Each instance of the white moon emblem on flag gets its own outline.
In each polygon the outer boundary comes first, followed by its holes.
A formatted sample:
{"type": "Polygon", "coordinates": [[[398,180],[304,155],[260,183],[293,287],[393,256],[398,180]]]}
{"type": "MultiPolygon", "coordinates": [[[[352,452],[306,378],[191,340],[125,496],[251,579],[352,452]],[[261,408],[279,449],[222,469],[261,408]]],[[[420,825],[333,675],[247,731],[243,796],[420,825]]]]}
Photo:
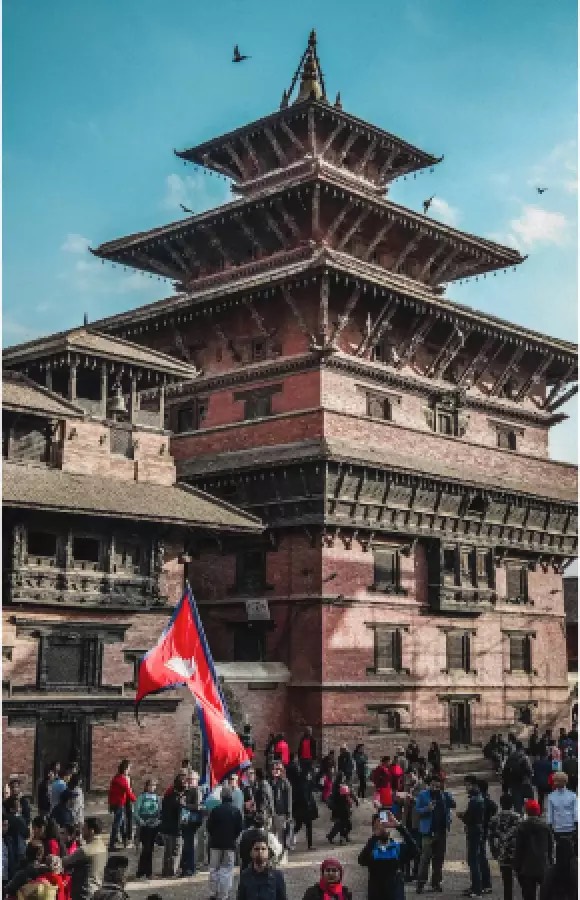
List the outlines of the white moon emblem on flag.
{"type": "Polygon", "coordinates": [[[192,678],[195,673],[197,667],[194,658],[187,660],[181,657],[173,657],[165,663],[167,668],[179,675],[187,679],[192,678]]]}

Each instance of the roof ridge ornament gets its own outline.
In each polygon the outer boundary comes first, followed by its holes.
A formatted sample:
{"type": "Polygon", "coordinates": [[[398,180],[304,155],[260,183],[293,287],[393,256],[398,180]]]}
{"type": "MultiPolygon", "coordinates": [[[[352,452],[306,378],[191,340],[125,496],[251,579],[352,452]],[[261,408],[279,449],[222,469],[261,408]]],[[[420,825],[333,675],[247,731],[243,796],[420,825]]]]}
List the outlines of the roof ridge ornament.
{"type": "Polygon", "coordinates": [[[290,102],[290,98],[300,77],[300,87],[294,103],[298,103],[310,99],[327,101],[324,78],[317,51],[317,38],[316,31],[312,29],[309,36],[307,47],[302,56],[292,79],[289,90],[284,92],[280,109],[286,108],[290,102]]]}

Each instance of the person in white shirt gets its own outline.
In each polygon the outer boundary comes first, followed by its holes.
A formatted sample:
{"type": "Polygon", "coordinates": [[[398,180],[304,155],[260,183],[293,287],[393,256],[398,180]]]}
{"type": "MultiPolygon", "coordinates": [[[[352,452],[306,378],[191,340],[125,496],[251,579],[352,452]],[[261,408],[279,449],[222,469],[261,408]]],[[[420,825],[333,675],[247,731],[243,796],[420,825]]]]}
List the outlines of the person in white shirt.
{"type": "Polygon", "coordinates": [[[556,772],[553,777],[555,790],[547,796],[547,804],[546,821],[553,829],[556,839],[566,836],[574,836],[577,830],[578,820],[578,814],[577,795],[567,788],[568,776],[562,772],[556,772]]]}

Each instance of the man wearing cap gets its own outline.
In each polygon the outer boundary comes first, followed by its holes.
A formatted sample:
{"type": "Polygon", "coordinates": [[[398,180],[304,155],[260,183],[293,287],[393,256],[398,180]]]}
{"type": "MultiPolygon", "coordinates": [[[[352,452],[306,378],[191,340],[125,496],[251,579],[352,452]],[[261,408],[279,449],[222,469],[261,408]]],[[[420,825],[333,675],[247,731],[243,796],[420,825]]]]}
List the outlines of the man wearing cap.
{"type": "Polygon", "coordinates": [[[568,789],[568,776],[563,772],[557,772],[553,774],[554,790],[548,795],[547,804],[546,820],[552,828],[557,842],[563,838],[572,838],[576,844],[577,835],[578,817],[577,795],[568,789]]]}
{"type": "Polygon", "coordinates": [[[526,800],[524,806],[526,818],[517,826],[515,838],[514,867],[521,888],[523,900],[536,900],[538,886],[542,884],[552,860],[554,844],[551,828],[540,818],[541,812],[539,803],[534,800],[526,800]]]}

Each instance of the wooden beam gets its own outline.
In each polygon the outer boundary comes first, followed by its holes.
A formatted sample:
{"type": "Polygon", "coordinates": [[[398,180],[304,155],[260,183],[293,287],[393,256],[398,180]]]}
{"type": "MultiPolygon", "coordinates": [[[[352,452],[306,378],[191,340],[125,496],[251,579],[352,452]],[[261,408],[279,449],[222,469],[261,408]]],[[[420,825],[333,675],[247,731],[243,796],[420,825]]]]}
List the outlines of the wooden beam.
{"type": "Polygon", "coordinates": [[[380,228],[366,249],[363,255],[363,260],[368,262],[380,242],[385,238],[389,231],[395,226],[395,220],[390,220],[380,228]]]}
{"type": "Polygon", "coordinates": [[[547,411],[553,412],[562,406],[578,392],[578,384],[576,383],[569,388],[565,393],[559,396],[554,400],[550,403],[549,407],[546,407],[547,411]]]}
{"type": "Polygon", "coordinates": [[[536,368],[522,384],[517,393],[513,399],[517,402],[521,402],[524,398],[534,383],[544,374],[551,364],[554,358],[554,354],[547,354],[536,368]]]}
{"type": "Polygon", "coordinates": [[[514,370],[526,351],[524,345],[519,345],[515,349],[500,375],[496,380],[489,392],[489,396],[496,396],[500,393],[512,371],[514,370]]]}
{"type": "Polygon", "coordinates": [[[411,363],[419,343],[424,340],[436,321],[435,317],[428,316],[424,318],[424,314],[420,313],[416,315],[407,338],[403,343],[402,347],[396,353],[396,357],[394,364],[397,369],[401,369],[406,363],[411,363]]]}
{"type": "Polygon", "coordinates": [[[393,147],[387,158],[379,170],[377,178],[379,182],[382,182],[387,174],[391,171],[393,167],[393,163],[400,151],[399,147],[393,147]]]}
{"type": "Polygon", "coordinates": [[[307,118],[308,140],[308,145],[313,156],[317,155],[316,135],[314,109],[311,105],[308,111],[307,118]]]}
{"type": "Polygon", "coordinates": [[[378,344],[386,330],[390,327],[390,323],[396,312],[398,307],[396,301],[389,298],[382,308],[374,323],[371,326],[356,351],[356,356],[363,356],[366,351],[371,344],[378,344]]]}
{"type": "Polygon", "coordinates": [[[312,195],[312,239],[317,240],[320,235],[320,197],[321,187],[319,182],[316,182],[312,195]]]}
{"type": "Polygon", "coordinates": [[[449,267],[460,252],[459,247],[450,248],[450,252],[439,264],[429,279],[429,284],[434,284],[439,281],[446,270],[449,267]]]}
{"type": "Polygon", "coordinates": [[[270,335],[264,324],[264,319],[260,315],[251,301],[247,298],[243,298],[242,303],[248,310],[260,333],[263,336],[268,338],[270,335]]]}
{"type": "Polygon", "coordinates": [[[346,127],[346,123],[341,121],[331,132],[329,136],[323,145],[320,151],[320,157],[324,158],[327,152],[330,148],[334,142],[336,138],[340,133],[346,127]]]}
{"type": "Polygon", "coordinates": [[[266,207],[261,207],[261,211],[270,229],[277,237],[284,250],[289,246],[289,240],[283,233],[271,214],[266,207]]]}
{"type": "Polygon", "coordinates": [[[191,244],[186,243],[183,238],[177,238],[176,241],[179,246],[192,267],[199,266],[201,265],[201,261],[195,252],[191,244]]]}
{"type": "Polygon", "coordinates": [[[416,280],[423,281],[428,274],[435,260],[440,254],[445,254],[447,247],[444,243],[438,245],[432,253],[427,257],[425,262],[419,271],[418,275],[416,276],[416,280]]]}
{"type": "Polygon", "coordinates": [[[298,226],[294,217],[287,211],[281,198],[277,198],[274,203],[276,208],[282,217],[287,227],[296,238],[301,238],[302,234],[301,230],[298,226]]]}
{"type": "Polygon", "coordinates": [[[562,386],[566,384],[574,374],[576,368],[576,364],[575,362],[570,365],[562,378],[555,384],[547,395],[543,408],[547,408],[555,397],[557,393],[561,390],[562,386]]]}
{"type": "Polygon", "coordinates": [[[264,246],[256,235],[253,229],[241,217],[237,217],[235,220],[246,238],[259,253],[265,254],[265,250],[264,246]]]}
{"type": "Polygon", "coordinates": [[[439,366],[444,360],[448,349],[452,346],[457,334],[457,326],[452,323],[452,328],[450,333],[440,349],[426,370],[425,374],[427,377],[431,377],[436,374],[439,366]]]}
{"type": "Polygon", "coordinates": [[[234,164],[239,169],[239,175],[244,181],[250,178],[249,174],[241,158],[230,142],[227,142],[224,146],[226,151],[234,164]]]}
{"type": "Polygon", "coordinates": [[[230,351],[233,358],[236,362],[242,362],[242,357],[236,348],[232,340],[227,337],[219,324],[214,323],[213,327],[215,332],[220,339],[224,344],[230,351]]]}
{"type": "Polygon", "coordinates": [[[320,294],[320,305],[319,328],[322,346],[326,346],[329,340],[330,329],[329,324],[329,301],[330,283],[328,274],[324,273],[321,279],[320,294]]]}
{"type": "Polygon", "coordinates": [[[261,174],[261,168],[260,161],[249,139],[248,135],[243,134],[240,138],[241,142],[246,150],[250,159],[255,169],[257,174],[261,174]]]}
{"type": "Polygon", "coordinates": [[[461,386],[471,379],[481,362],[486,359],[489,352],[494,344],[496,339],[493,337],[487,337],[482,346],[463,372],[457,381],[457,385],[461,386]]]}
{"type": "Polygon", "coordinates": [[[204,154],[203,161],[205,166],[215,169],[233,180],[237,180],[239,176],[234,170],[223,164],[218,162],[208,154],[204,154]]]}
{"type": "Polygon", "coordinates": [[[291,310],[296,319],[301,330],[309,339],[311,344],[317,344],[314,336],[310,331],[302,314],[294,299],[286,287],[283,284],[280,289],[284,300],[291,310]]]}
{"type": "Polygon", "coordinates": [[[345,158],[349,151],[356,141],[361,135],[355,131],[350,134],[338,155],[336,162],[337,165],[342,165],[345,158]]]}
{"type": "Polygon", "coordinates": [[[473,386],[475,386],[480,379],[488,372],[495,362],[502,354],[505,349],[506,343],[500,338],[500,345],[492,355],[485,358],[483,365],[474,375],[473,386]]]}
{"type": "Polygon", "coordinates": [[[306,148],[302,142],[297,137],[289,126],[285,121],[280,121],[280,128],[286,135],[299,152],[303,154],[306,152],[306,148]]]}
{"type": "Polygon", "coordinates": [[[421,231],[417,231],[414,235],[407,243],[393,264],[392,271],[396,273],[401,268],[408,257],[416,248],[424,237],[424,233],[421,231]]]}
{"type": "Polygon", "coordinates": [[[356,204],[354,200],[350,198],[329,226],[324,237],[324,241],[329,244],[343,221],[356,204]]]}
{"type": "Polygon", "coordinates": [[[233,261],[231,257],[224,247],[219,237],[208,224],[201,227],[201,231],[206,235],[211,246],[215,248],[221,256],[224,262],[228,265],[234,265],[233,261]]]}
{"type": "Polygon", "coordinates": [[[336,343],[350,319],[350,317],[356,306],[362,292],[362,288],[356,287],[347,302],[344,311],[339,317],[338,321],[331,336],[330,341],[331,345],[336,345],[336,343]]]}
{"type": "Polygon", "coordinates": [[[168,267],[161,263],[140,252],[135,252],[132,258],[141,263],[144,268],[153,269],[160,274],[175,280],[179,280],[181,277],[181,273],[168,267]]]}
{"type": "Polygon", "coordinates": [[[281,166],[288,166],[288,159],[280,144],[272,130],[268,126],[264,126],[264,133],[270,143],[281,166]]]}
{"type": "Polygon", "coordinates": [[[467,328],[464,330],[456,326],[457,340],[447,353],[446,357],[440,365],[437,373],[438,377],[442,378],[450,365],[463,348],[473,329],[467,328]]]}
{"type": "Polygon", "coordinates": [[[363,174],[365,168],[375,154],[379,143],[379,138],[374,138],[369,144],[361,159],[355,168],[355,172],[358,174],[363,174]]]}
{"type": "Polygon", "coordinates": [[[356,219],[352,226],[348,229],[344,236],[339,240],[335,247],[335,250],[342,251],[359,229],[362,224],[369,214],[370,210],[368,209],[363,209],[363,210],[356,219]]]}
{"type": "Polygon", "coordinates": [[[185,273],[187,274],[191,273],[189,267],[186,263],[182,256],[168,243],[164,243],[164,247],[175,263],[180,266],[185,273]]]}

